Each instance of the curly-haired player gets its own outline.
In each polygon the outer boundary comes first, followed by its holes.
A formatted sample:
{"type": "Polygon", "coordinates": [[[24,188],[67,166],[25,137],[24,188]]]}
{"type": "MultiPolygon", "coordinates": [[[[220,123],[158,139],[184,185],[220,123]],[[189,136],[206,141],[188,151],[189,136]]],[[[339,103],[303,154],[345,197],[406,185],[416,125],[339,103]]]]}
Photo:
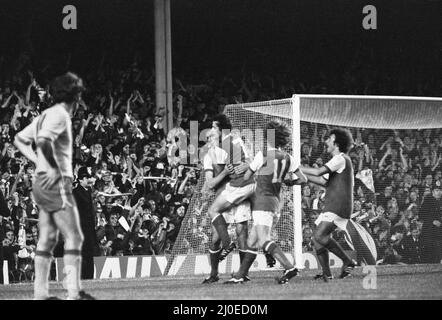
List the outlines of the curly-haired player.
{"type": "Polygon", "coordinates": [[[14,143],[20,152],[36,164],[36,176],[33,186],[33,196],[40,209],[39,220],[39,238],[35,258],[35,270],[34,293],[35,299],[47,299],[51,300],[59,298],[49,296],[49,285],[48,281],[53,252],[56,244],[59,230],[63,235],[65,240],[64,260],[68,300],[94,300],[94,298],[82,290],[80,282],[81,266],[81,252],[83,240],[83,235],[80,228],[79,215],[72,191],[73,174],[72,169],[72,142],[71,117],[84,89],[82,79],[72,73],[67,73],[53,80],[51,91],[55,104],[46,110],[29,125],[16,135],[14,143]],[[37,155],[32,148],[33,141],[37,147],[37,155]]]}
{"type": "Polygon", "coordinates": [[[289,185],[299,184],[306,181],[305,176],[299,171],[298,166],[299,166],[289,154],[282,150],[291,140],[291,132],[286,123],[276,120],[272,120],[266,125],[267,139],[267,148],[262,152],[258,152],[255,157],[245,175],[245,179],[249,179],[255,172],[257,184],[255,194],[251,199],[253,222],[253,226],[247,241],[248,249],[245,254],[239,270],[235,276],[225,283],[241,283],[245,281],[244,278],[256,257],[258,248],[262,248],[267,253],[273,256],[285,269],[283,275],[278,279],[278,283],[283,284],[287,283],[291,278],[297,275],[298,271],[294,266],[287,258],[277,243],[271,240],[271,230],[274,218],[279,213],[281,187],[283,182],[289,185]],[[295,173],[298,178],[285,180],[287,174],[295,173]]]}
{"type": "Polygon", "coordinates": [[[332,159],[320,168],[302,167],[301,170],[311,182],[326,187],[326,191],[323,211],[315,222],[316,226],[313,239],[317,256],[322,268],[322,274],[315,277],[318,279],[322,278],[326,282],[332,278],[329,263],[329,251],[333,253],[343,261],[343,266],[341,271],[340,278],[344,278],[350,275],[351,271],[357,264],[349,257],[338,243],[330,236],[337,227],[345,231],[348,222],[353,211],[353,198],[354,178],[352,162],[347,154],[353,145],[353,139],[351,133],[345,129],[336,128],[330,131],[325,141],[327,148],[327,152],[332,155],[332,159]],[[327,174],[329,179],[324,178],[327,174]]]}

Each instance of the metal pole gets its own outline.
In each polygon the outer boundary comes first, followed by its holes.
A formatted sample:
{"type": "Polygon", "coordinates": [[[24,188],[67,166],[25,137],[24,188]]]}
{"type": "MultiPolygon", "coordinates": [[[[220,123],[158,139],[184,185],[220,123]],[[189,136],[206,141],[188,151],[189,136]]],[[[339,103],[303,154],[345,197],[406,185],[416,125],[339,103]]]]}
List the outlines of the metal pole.
{"type": "MultiPolygon", "coordinates": [[[[299,269],[304,269],[304,263],[302,249],[302,221],[301,192],[301,186],[295,185],[293,188],[293,203],[294,209],[293,225],[294,239],[294,252],[295,266],[299,269]]],[[[292,105],[292,121],[293,125],[292,142],[292,151],[295,162],[299,164],[301,163],[300,146],[301,140],[300,129],[300,101],[299,96],[293,94],[291,103],[292,105]]]]}
{"type": "Polygon", "coordinates": [[[171,23],[170,4],[170,0],[165,0],[164,6],[165,14],[164,12],[165,24],[165,54],[166,52],[165,60],[166,82],[166,97],[167,119],[167,132],[173,128],[173,89],[172,72],[171,33],[171,23]]]}
{"type": "Polygon", "coordinates": [[[155,95],[156,99],[156,111],[162,108],[166,108],[166,102],[165,93],[166,89],[165,72],[165,42],[164,7],[164,0],[154,0],[154,15],[155,37],[155,79],[156,91],[155,95]]]}
{"type": "Polygon", "coordinates": [[[172,79],[172,66],[171,43],[171,25],[170,4],[170,0],[154,0],[155,40],[155,58],[156,104],[156,111],[162,109],[164,110],[163,125],[167,133],[173,126],[173,102],[172,79]]]}

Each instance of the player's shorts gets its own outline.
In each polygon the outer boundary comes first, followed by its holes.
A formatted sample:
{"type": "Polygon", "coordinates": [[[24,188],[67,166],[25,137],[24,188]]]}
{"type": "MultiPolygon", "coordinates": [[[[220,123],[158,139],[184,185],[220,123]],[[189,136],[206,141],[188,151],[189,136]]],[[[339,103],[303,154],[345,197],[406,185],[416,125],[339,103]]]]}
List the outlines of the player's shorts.
{"type": "Polygon", "coordinates": [[[279,219],[279,214],[275,212],[271,211],[253,211],[252,213],[253,221],[253,225],[261,225],[266,226],[270,228],[272,228],[273,224],[277,222],[279,219]]]}
{"type": "Polygon", "coordinates": [[[252,211],[262,211],[275,212],[279,212],[281,208],[280,207],[281,203],[278,197],[274,196],[263,195],[258,192],[257,192],[251,197],[252,211]]]}
{"type": "Polygon", "coordinates": [[[238,205],[229,210],[222,213],[225,219],[227,224],[246,222],[244,221],[249,221],[251,218],[251,208],[249,200],[245,200],[238,205]]]}
{"type": "Polygon", "coordinates": [[[49,189],[43,189],[40,184],[44,173],[37,173],[33,186],[32,190],[35,201],[40,208],[44,211],[50,214],[54,213],[67,207],[72,206],[75,202],[72,192],[72,179],[66,177],[62,179],[51,188],[49,189]]]}
{"type": "Polygon", "coordinates": [[[256,189],[256,183],[252,183],[242,187],[232,187],[229,182],[225,187],[225,188],[221,193],[222,196],[229,202],[233,204],[239,204],[253,195],[256,189]]]}
{"type": "Polygon", "coordinates": [[[336,226],[342,230],[346,230],[346,227],[349,220],[341,217],[334,213],[330,212],[322,212],[318,217],[315,222],[316,225],[319,225],[321,221],[327,222],[331,222],[335,224],[336,226]]]}

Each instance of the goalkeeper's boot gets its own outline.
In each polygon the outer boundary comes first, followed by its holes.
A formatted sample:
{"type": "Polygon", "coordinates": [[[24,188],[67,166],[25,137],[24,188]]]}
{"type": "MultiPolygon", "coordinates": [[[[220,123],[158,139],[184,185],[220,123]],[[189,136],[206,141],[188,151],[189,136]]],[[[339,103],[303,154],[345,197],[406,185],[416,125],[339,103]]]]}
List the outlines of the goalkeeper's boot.
{"type": "Polygon", "coordinates": [[[233,277],[229,280],[224,282],[224,284],[242,284],[246,282],[244,278],[237,278],[233,277]]]}
{"type": "Polygon", "coordinates": [[[205,280],[201,283],[204,284],[208,284],[215,283],[219,281],[219,277],[218,275],[212,276],[214,275],[210,275],[208,278],[204,279],[205,280]]]}
{"type": "Polygon", "coordinates": [[[351,261],[347,263],[342,266],[341,273],[339,277],[339,279],[343,279],[348,277],[351,276],[351,271],[357,266],[357,262],[353,260],[349,260],[351,261]]]}
{"type": "Polygon", "coordinates": [[[275,259],[271,254],[267,253],[265,253],[266,260],[267,262],[267,266],[270,268],[274,267],[275,263],[276,265],[276,261],[275,259]]]}
{"type": "Polygon", "coordinates": [[[277,279],[277,282],[280,284],[284,284],[288,283],[290,279],[298,275],[298,270],[295,266],[294,268],[285,270],[283,274],[280,278],[277,279]]]}
{"type": "Polygon", "coordinates": [[[328,282],[328,281],[333,279],[333,276],[331,275],[326,275],[322,273],[320,274],[318,274],[313,277],[313,280],[323,280],[324,282],[328,282]]]}
{"type": "Polygon", "coordinates": [[[227,256],[230,252],[231,252],[236,248],[236,244],[233,242],[231,242],[228,246],[227,248],[223,248],[220,253],[219,256],[219,261],[223,261],[227,256]]]}

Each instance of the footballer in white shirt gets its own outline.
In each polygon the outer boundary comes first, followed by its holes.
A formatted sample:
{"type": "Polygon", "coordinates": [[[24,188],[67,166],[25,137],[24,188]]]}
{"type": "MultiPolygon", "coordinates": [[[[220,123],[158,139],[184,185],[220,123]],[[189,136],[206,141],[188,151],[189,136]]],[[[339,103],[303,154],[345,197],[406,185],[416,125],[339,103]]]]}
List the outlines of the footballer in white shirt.
{"type": "Polygon", "coordinates": [[[59,231],[65,239],[64,261],[66,276],[67,299],[74,300],[95,300],[92,296],[82,290],[80,281],[81,269],[81,252],[83,240],[83,236],[80,226],[79,215],[72,191],[73,174],[72,169],[72,144],[71,117],[84,89],[82,79],[72,73],[67,73],[53,80],[51,92],[55,105],[46,110],[29,125],[16,135],[14,143],[21,153],[36,164],[36,169],[32,192],[35,200],[40,209],[39,220],[39,238],[36,251],[35,260],[34,299],[54,300],[59,298],[49,295],[49,285],[48,281],[53,252],[56,245],[59,231]],[[37,147],[36,154],[32,147],[33,141],[37,147]]]}

